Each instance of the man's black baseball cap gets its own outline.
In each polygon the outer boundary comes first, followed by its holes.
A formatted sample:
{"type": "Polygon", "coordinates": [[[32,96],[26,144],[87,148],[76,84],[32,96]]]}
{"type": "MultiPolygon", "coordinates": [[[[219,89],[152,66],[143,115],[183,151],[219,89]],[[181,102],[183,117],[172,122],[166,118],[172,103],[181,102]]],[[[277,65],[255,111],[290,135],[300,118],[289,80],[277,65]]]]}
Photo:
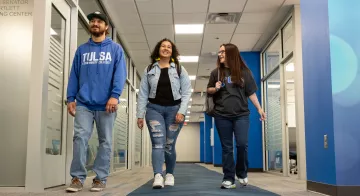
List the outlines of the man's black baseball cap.
{"type": "Polygon", "coordinates": [[[109,20],[107,16],[104,14],[98,11],[91,13],[87,15],[88,20],[90,21],[94,18],[97,18],[103,20],[106,24],[107,25],[109,24],[109,20]]]}

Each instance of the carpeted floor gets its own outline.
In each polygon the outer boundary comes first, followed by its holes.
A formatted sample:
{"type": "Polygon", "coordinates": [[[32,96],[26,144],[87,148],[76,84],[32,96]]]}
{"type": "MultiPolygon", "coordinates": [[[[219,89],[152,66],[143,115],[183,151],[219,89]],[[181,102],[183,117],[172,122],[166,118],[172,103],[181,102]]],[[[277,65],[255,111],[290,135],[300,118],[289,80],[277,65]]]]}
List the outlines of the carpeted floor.
{"type": "Polygon", "coordinates": [[[188,196],[195,195],[205,195],[209,196],[214,195],[230,196],[234,195],[255,196],[275,196],[279,195],[259,188],[251,185],[251,179],[249,179],[250,185],[242,188],[237,181],[237,189],[219,189],[222,181],[222,175],[214,171],[209,170],[201,166],[194,164],[177,164],[174,176],[175,176],[175,187],[164,186],[166,187],[163,189],[152,189],[153,180],[148,181],[147,183],[130,193],[129,196],[148,195],[152,196],[162,195],[177,196],[184,195],[188,196]]]}

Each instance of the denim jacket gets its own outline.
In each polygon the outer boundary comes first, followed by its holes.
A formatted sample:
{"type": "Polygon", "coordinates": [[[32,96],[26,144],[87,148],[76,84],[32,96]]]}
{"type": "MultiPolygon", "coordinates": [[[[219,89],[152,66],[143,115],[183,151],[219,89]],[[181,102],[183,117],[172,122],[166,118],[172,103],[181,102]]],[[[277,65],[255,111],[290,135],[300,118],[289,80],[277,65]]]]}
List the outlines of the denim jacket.
{"type": "MultiPolygon", "coordinates": [[[[175,100],[181,99],[181,104],[178,112],[185,116],[188,106],[189,101],[192,93],[191,90],[191,82],[188,75],[186,70],[182,65],[181,68],[182,68],[180,78],[177,72],[175,63],[171,63],[169,69],[169,77],[171,85],[173,96],[175,100]]],[[[144,118],[147,104],[148,102],[148,98],[155,98],[156,96],[157,86],[161,71],[159,66],[156,61],[153,68],[148,72],[146,66],[143,76],[141,80],[138,97],[137,106],[137,118],[144,118]]]]}

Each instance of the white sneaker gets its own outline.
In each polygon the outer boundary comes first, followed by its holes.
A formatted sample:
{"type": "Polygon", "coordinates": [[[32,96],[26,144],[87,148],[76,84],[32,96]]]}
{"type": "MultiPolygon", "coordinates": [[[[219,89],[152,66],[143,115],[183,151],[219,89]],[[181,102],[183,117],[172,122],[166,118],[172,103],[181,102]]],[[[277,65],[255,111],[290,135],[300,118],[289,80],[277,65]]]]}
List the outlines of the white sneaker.
{"type": "Polygon", "coordinates": [[[224,189],[232,189],[236,188],[236,184],[231,182],[232,181],[223,181],[222,184],[221,188],[224,189]]]}
{"type": "Polygon", "coordinates": [[[174,186],[174,176],[171,174],[166,174],[165,185],[168,186],[174,186]]]}
{"type": "Polygon", "coordinates": [[[164,187],[164,180],[162,175],[160,174],[156,174],[154,178],[153,187],[155,189],[160,189],[164,187]]]}
{"type": "Polygon", "coordinates": [[[242,186],[247,186],[248,182],[248,178],[244,178],[244,179],[239,178],[239,181],[242,186]]]}

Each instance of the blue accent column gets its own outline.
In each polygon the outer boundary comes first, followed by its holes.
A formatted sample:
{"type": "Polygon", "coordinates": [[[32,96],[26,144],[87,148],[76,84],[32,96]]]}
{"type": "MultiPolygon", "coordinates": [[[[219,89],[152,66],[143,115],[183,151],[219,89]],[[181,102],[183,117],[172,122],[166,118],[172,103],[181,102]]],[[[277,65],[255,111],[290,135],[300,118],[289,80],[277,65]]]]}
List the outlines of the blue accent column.
{"type": "Polygon", "coordinates": [[[356,24],[360,24],[360,1],[318,0],[301,0],[301,7],[303,62],[304,102],[305,122],[306,154],[307,180],[316,183],[339,186],[345,189],[350,186],[356,186],[360,191],[360,180],[359,176],[360,170],[360,134],[359,129],[360,93],[359,89],[360,85],[360,28],[356,24]],[[324,134],[328,139],[328,148],[324,148],[324,134]],[[316,32],[315,29],[322,29],[316,32]]]}
{"type": "Polygon", "coordinates": [[[212,117],[207,115],[208,114],[204,113],[204,148],[205,151],[204,156],[204,162],[208,164],[214,163],[213,162],[213,153],[210,141],[210,133],[212,126],[212,117]]]}
{"type": "Polygon", "coordinates": [[[220,138],[218,132],[217,128],[216,130],[215,121],[213,125],[214,129],[214,138],[213,155],[213,165],[216,166],[222,166],[222,148],[220,138]]]}
{"type": "Polygon", "coordinates": [[[205,161],[204,156],[205,152],[204,148],[205,142],[204,135],[205,133],[204,122],[200,122],[200,142],[199,140],[200,144],[200,162],[203,163],[204,163],[204,159],[205,161]]]}
{"type": "MultiPolygon", "coordinates": [[[[248,104],[250,112],[250,117],[249,115],[250,123],[248,138],[248,150],[249,168],[258,169],[263,169],[263,162],[262,133],[262,124],[259,119],[260,117],[255,107],[248,98],[248,104]]],[[[254,79],[258,88],[259,89],[255,92],[262,107],[261,96],[262,91],[261,88],[261,74],[260,67],[261,69],[260,58],[260,52],[241,52],[240,55],[243,59],[248,67],[252,71],[254,79]]]]}

